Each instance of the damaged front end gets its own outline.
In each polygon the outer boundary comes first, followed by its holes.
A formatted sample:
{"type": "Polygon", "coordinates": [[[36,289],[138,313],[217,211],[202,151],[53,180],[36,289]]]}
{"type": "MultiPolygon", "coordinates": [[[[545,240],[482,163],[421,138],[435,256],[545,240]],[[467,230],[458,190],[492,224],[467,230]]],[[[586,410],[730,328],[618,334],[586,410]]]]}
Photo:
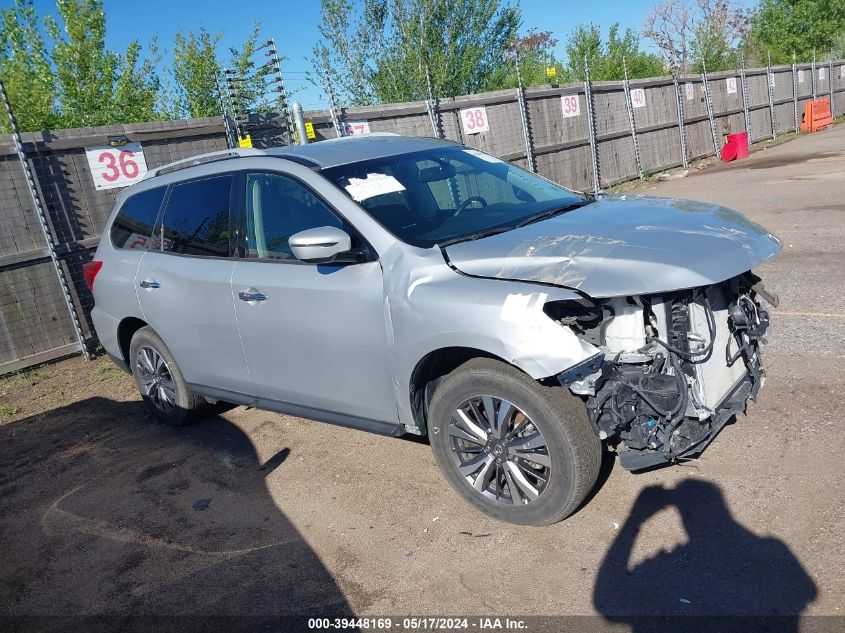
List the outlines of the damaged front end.
{"type": "Polygon", "coordinates": [[[717,284],[656,295],[604,299],[573,309],[572,304],[547,303],[544,311],[562,325],[572,328],[582,339],[601,349],[602,354],[557,376],[560,383],[584,398],[592,424],[600,438],[617,450],[623,468],[637,470],[698,455],[734,415],[745,410],[747,399],[755,399],[764,378],[760,349],[769,325],[769,315],[758,300],[759,295],[776,305],[777,299],[763,289],[758,278],[749,272],[717,284]]]}

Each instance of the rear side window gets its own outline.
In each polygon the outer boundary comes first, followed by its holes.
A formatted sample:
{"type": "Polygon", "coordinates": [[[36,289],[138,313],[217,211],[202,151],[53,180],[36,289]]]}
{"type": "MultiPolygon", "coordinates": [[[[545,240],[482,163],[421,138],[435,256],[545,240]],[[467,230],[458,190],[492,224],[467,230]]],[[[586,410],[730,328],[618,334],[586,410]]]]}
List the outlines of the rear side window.
{"type": "Polygon", "coordinates": [[[229,217],[230,197],[233,180],[233,175],[224,175],[181,183],[172,186],[166,203],[162,221],[163,235],[163,250],[179,254],[226,257],[230,254],[230,232],[229,217]]]}
{"type": "Polygon", "coordinates": [[[141,192],[130,197],[124,203],[113,221],[110,233],[112,243],[116,248],[135,249],[146,249],[150,244],[150,239],[157,216],[166,191],[166,186],[141,192]]]}

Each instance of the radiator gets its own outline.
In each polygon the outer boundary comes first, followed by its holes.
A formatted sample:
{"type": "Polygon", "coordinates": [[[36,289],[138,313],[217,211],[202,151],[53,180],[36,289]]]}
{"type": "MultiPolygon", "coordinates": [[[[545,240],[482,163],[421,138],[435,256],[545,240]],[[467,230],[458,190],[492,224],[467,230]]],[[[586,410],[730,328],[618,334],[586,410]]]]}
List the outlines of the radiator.
{"type": "MultiPolygon", "coordinates": [[[[708,289],[706,293],[714,313],[716,329],[712,353],[705,361],[693,363],[697,387],[696,391],[702,404],[710,410],[716,410],[722,402],[744,378],[747,373],[744,357],[738,358],[732,365],[728,367],[726,349],[731,358],[738,350],[738,346],[729,329],[728,299],[722,288],[715,286],[708,289]]],[[[699,335],[705,342],[709,342],[709,333],[705,306],[692,302],[689,306],[689,332],[699,335]]]]}

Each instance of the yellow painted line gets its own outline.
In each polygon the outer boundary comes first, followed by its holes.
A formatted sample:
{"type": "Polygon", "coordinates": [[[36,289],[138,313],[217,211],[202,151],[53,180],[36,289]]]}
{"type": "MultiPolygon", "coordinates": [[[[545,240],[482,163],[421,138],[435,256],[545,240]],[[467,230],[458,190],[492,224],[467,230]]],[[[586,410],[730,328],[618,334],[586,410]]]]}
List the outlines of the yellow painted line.
{"type": "Polygon", "coordinates": [[[786,316],[809,317],[843,318],[845,318],[845,313],[834,313],[812,312],[790,312],[773,310],[773,314],[777,316],[786,316]]]}

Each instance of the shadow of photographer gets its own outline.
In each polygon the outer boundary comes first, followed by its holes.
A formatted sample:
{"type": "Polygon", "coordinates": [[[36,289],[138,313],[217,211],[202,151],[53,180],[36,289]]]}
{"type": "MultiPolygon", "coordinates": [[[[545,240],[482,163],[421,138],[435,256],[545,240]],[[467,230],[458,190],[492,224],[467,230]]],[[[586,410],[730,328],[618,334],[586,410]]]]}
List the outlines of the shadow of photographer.
{"type": "Polygon", "coordinates": [[[631,513],[605,556],[596,578],[593,597],[594,607],[609,621],[630,624],[634,632],[665,629],[667,617],[685,616],[683,621],[695,630],[748,630],[754,623],[780,631],[798,631],[798,617],[818,593],[815,583],[786,545],[776,538],[757,536],[735,521],[718,486],[707,481],[687,479],[671,489],[655,486],[644,489],[634,503],[631,513]],[[675,508],[679,513],[689,540],[669,551],[663,550],[630,568],[631,559],[636,539],[649,519],[666,508],[675,508]]]}

